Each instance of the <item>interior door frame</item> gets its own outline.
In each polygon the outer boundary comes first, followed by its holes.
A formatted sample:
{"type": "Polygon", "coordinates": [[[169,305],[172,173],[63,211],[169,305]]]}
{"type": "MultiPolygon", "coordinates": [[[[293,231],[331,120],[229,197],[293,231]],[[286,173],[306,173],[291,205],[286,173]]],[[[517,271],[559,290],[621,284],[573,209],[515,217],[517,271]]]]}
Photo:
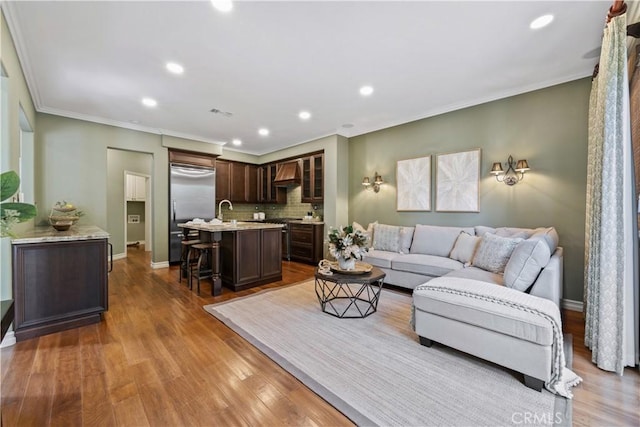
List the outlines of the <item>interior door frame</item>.
{"type": "Polygon", "coordinates": [[[123,194],[124,200],[124,210],[123,214],[124,222],[124,256],[127,257],[128,250],[127,227],[128,222],[127,213],[127,176],[130,175],[137,176],[145,178],[145,252],[152,251],[153,243],[153,235],[152,231],[153,217],[152,183],[152,177],[147,174],[131,171],[124,169],[124,190],[123,194]]]}

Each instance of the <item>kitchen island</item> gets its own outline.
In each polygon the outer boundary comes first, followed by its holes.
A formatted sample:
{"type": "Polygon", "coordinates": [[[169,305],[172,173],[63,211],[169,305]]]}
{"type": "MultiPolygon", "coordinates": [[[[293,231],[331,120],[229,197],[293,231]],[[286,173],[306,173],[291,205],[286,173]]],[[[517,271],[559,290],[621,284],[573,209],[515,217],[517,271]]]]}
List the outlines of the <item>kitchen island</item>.
{"type": "Polygon", "coordinates": [[[16,340],[18,341],[93,323],[100,322],[102,313],[108,309],[108,274],[107,267],[109,234],[97,227],[76,225],[65,231],[57,231],[50,226],[38,227],[12,240],[12,266],[13,296],[15,303],[15,314],[14,327],[16,340]]]}
{"type": "Polygon", "coordinates": [[[239,222],[235,223],[227,222],[221,224],[199,223],[188,222],[178,225],[186,235],[189,230],[197,230],[199,234],[199,239],[204,242],[218,242],[220,246],[219,257],[216,264],[220,266],[220,277],[214,280],[212,287],[214,295],[220,295],[221,287],[216,281],[220,280],[222,285],[234,291],[238,291],[276,281],[282,280],[281,247],[282,224],[239,222]]]}

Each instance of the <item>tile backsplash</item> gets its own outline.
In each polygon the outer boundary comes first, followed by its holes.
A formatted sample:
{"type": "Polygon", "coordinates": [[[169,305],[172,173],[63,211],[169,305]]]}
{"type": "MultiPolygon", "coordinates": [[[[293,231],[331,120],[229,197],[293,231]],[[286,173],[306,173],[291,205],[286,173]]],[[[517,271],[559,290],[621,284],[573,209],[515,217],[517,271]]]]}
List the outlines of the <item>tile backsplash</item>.
{"type": "Polygon", "coordinates": [[[253,219],[253,213],[258,212],[264,212],[267,219],[284,217],[291,218],[303,218],[308,212],[312,212],[312,216],[323,218],[323,204],[317,204],[303,203],[301,200],[301,186],[287,187],[287,204],[247,204],[233,203],[234,211],[228,211],[228,205],[225,204],[222,209],[224,220],[235,219],[239,221],[253,219]]]}

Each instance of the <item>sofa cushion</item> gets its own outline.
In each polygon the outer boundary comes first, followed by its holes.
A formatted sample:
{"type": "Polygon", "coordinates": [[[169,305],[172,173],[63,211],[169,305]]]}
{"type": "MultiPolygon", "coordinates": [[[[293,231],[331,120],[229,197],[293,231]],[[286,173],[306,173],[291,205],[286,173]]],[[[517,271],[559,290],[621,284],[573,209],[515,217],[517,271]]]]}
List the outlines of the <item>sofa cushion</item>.
{"type": "Polygon", "coordinates": [[[399,254],[395,252],[385,251],[370,249],[364,257],[363,261],[377,267],[384,268],[391,268],[391,260],[404,255],[399,254]]]}
{"type": "Polygon", "coordinates": [[[504,271],[504,282],[505,286],[522,291],[526,291],[534,282],[537,278],[540,272],[549,261],[551,254],[549,247],[543,237],[533,237],[518,244],[513,251],[504,271]]]}
{"type": "Polygon", "coordinates": [[[445,277],[449,277],[470,279],[477,280],[497,285],[504,285],[504,280],[503,275],[484,270],[476,267],[468,267],[452,271],[443,276],[445,277]]]}
{"type": "Polygon", "coordinates": [[[470,235],[465,232],[461,232],[456,240],[456,241],[449,257],[455,260],[459,261],[463,263],[470,263],[474,255],[480,241],[480,237],[470,235]]]}
{"type": "Polygon", "coordinates": [[[401,227],[400,232],[400,240],[399,244],[400,248],[400,253],[405,254],[409,253],[413,238],[415,227],[401,227]]]}
{"type": "Polygon", "coordinates": [[[353,229],[355,230],[359,230],[360,231],[368,237],[368,246],[370,249],[373,245],[373,240],[374,228],[375,226],[378,222],[369,223],[366,229],[360,224],[359,223],[354,221],[352,224],[353,229]]]}
{"type": "Polygon", "coordinates": [[[476,226],[474,227],[475,231],[475,235],[481,237],[486,233],[490,233],[495,234],[496,230],[496,228],[485,226],[476,226]]]}
{"type": "Polygon", "coordinates": [[[417,224],[415,228],[412,245],[411,244],[410,254],[419,254],[432,255],[444,257],[448,257],[460,232],[464,231],[470,235],[474,235],[475,231],[473,227],[461,228],[463,227],[451,227],[424,225],[417,224]]]}
{"type": "MultiPolygon", "coordinates": [[[[535,314],[509,306],[464,295],[417,288],[413,293],[413,302],[416,309],[450,319],[463,322],[497,332],[542,345],[552,345],[553,332],[550,323],[544,318],[535,314]]],[[[495,286],[478,282],[479,286],[495,286]]],[[[433,280],[442,280],[447,278],[439,278],[433,280]]]]}
{"type": "Polygon", "coordinates": [[[496,229],[495,234],[501,237],[520,238],[526,239],[530,237],[534,233],[533,229],[522,228],[510,227],[500,227],[496,229]]]}
{"type": "Polygon", "coordinates": [[[513,251],[518,244],[524,240],[521,238],[512,238],[502,237],[489,233],[485,233],[481,239],[479,246],[473,258],[472,265],[494,273],[503,273],[506,265],[513,251]]]}
{"type": "Polygon", "coordinates": [[[458,261],[449,258],[430,255],[416,254],[409,254],[396,257],[391,262],[391,268],[398,271],[402,271],[432,276],[442,276],[454,270],[463,268],[463,264],[458,261]]]}
{"type": "Polygon", "coordinates": [[[378,250],[396,252],[400,252],[400,233],[401,227],[397,226],[382,224],[376,224],[374,227],[374,236],[373,249],[378,250]]]}
{"type": "Polygon", "coordinates": [[[532,236],[529,238],[533,239],[536,238],[543,239],[548,246],[551,254],[553,254],[557,248],[559,243],[559,237],[557,232],[554,227],[550,227],[546,228],[542,228],[536,229],[532,236]]]}

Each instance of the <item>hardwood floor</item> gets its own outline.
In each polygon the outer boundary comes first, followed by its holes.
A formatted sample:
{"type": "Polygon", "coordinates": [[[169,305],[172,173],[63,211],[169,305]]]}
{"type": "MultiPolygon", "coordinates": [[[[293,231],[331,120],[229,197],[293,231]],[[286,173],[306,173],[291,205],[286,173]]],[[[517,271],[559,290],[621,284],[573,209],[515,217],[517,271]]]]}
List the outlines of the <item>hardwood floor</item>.
{"type": "MultiPolygon", "coordinates": [[[[149,254],[141,249],[129,249],[129,259],[115,261],[109,284],[110,307],[101,323],[24,341],[1,351],[2,426],[46,426],[114,425],[137,426],[224,425],[351,425],[350,421],[256,349],[202,309],[202,305],[221,301],[304,280],[312,276],[314,267],[293,262],[283,262],[283,281],[237,293],[224,289],[221,297],[211,297],[209,283],[205,280],[200,297],[177,281],[177,268],[153,270],[149,267],[149,254]]],[[[601,371],[590,362],[590,354],[583,346],[583,325],[580,313],[566,312],[565,327],[574,337],[574,368],[586,382],[575,389],[573,425],[640,425],[640,374],[628,369],[623,377],[601,371]]]]}

